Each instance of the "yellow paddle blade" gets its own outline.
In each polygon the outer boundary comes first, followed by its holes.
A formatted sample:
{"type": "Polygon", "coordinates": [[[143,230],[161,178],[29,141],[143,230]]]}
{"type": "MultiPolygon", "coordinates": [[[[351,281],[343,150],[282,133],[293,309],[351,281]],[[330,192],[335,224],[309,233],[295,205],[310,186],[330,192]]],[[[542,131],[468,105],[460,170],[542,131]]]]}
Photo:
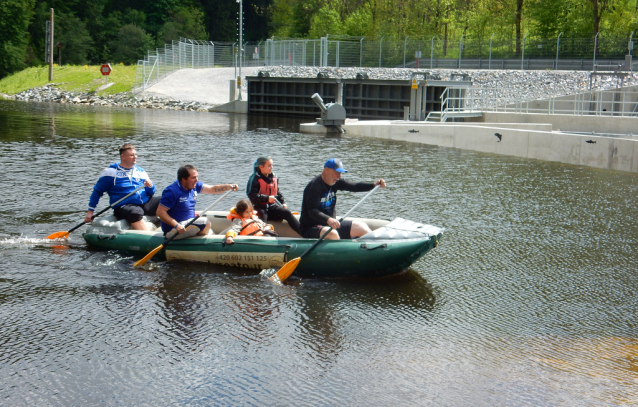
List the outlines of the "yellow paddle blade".
{"type": "Polygon", "coordinates": [[[143,258],[135,263],[134,262],[134,267],[137,267],[142,266],[149,260],[158,252],[163,248],[163,245],[161,245],[154,249],[148,254],[143,258]]]}
{"type": "Polygon", "coordinates": [[[53,239],[68,238],[69,234],[69,232],[67,231],[62,231],[51,234],[45,238],[47,239],[53,239]]]}
{"type": "Polygon", "coordinates": [[[288,262],[277,271],[274,275],[269,278],[270,281],[275,282],[282,282],[286,280],[295,270],[297,266],[301,259],[302,258],[298,257],[288,262]]]}

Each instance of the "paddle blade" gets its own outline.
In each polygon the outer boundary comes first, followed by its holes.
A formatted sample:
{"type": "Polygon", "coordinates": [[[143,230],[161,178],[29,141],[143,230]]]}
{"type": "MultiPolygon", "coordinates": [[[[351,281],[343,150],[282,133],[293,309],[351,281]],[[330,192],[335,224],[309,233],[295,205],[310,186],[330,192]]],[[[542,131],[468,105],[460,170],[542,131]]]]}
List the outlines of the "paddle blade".
{"type": "Polygon", "coordinates": [[[134,267],[139,267],[144,265],[149,260],[158,252],[163,248],[163,245],[161,245],[154,249],[143,258],[135,263],[134,262],[134,267]]]}
{"type": "Polygon", "coordinates": [[[67,231],[62,231],[51,234],[45,238],[47,239],[55,239],[68,238],[69,234],[69,232],[67,231]]]}
{"type": "Polygon", "coordinates": [[[277,271],[274,275],[269,278],[270,281],[277,282],[282,282],[286,280],[295,270],[297,266],[301,259],[302,258],[298,257],[288,262],[277,271]]]}

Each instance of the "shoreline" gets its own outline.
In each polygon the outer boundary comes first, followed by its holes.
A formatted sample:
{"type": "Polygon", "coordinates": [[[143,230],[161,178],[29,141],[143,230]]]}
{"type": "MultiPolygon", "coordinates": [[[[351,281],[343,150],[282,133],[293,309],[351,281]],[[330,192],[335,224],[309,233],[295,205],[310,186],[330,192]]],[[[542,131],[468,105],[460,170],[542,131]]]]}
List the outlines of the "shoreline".
{"type": "MultiPolygon", "coordinates": [[[[449,81],[460,75],[469,75],[472,79],[474,86],[487,89],[492,97],[497,96],[507,97],[513,95],[523,100],[543,100],[551,97],[571,95],[590,91],[590,71],[531,71],[507,70],[434,69],[394,68],[367,68],[349,67],[345,68],[327,67],[270,66],[258,69],[268,73],[271,77],[294,78],[316,78],[319,72],[332,78],[353,79],[360,73],[366,73],[370,79],[408,81],[413,73],[427,73],[449,81]]],[[[0,98],[19,101],[50,102],[66,104],[79,104],[94,106],[213,112],[221,104],[187,99],[183,97],[184,93],[180,88],[179,98],[167,91],[164,95],[154,94],[152,87],[136,96],[130,91],[103,96],[99,96],[94,92],[80,92],[60,91],[53,83],[34,88],[12,95],[0,94],[0,98]]],[[[617,78],[606,76],[593,81],[591,91],[614,89],[618,88],[619,82],[617,78]]],[[[189,82],[196,88],[205,85],[215,85],[214,92],[218,94],[229,91],[228,83],[220,79],[205,84],[205,79],[189,82]]],[[[623,83],[623,87],[638,85],[638,72],[628,73],[623,83]]],[[[177,71],[168,76],[179,76],[181,71],[177,71]]],[[[246,90],[246,80],[241,87],[246,90]]],[[[224,101],[230,99],[221,97],[224,101]]]]}

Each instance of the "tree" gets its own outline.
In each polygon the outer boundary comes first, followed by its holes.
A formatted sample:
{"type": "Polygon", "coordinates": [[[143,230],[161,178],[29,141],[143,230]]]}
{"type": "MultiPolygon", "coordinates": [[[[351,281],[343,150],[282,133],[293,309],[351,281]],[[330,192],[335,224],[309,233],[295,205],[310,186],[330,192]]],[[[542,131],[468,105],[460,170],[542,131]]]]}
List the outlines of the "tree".
{"type": "Polygon", "coordinates": [[[169,43],[173,40],[179,40],[181,37],[198,40],[208,40],[208,35],[205,30],[204,21],[204,14],[201,10],[190,8],[181,8],[172,14],[169,21],[165,23],[158,35],[158,40],[159,44],[169,43]]]}
{"type": "Polygon", "coordinates": [[[126,24],[119,30],[117,40],[113,47],[115,51],[114,50],[113,58],[115,62],[122,62],[128,64],[134,64],[145,55],[147,51],[154,48],[154,42],[152,36],[146,33],[145,30],[132,24],[126,24]]]}
{"type": "Polygon", "coordinates": [[[92,38],[90,36],[84,22],[77,17],[71,14],[59,14],[54,25],[54,42],[62,44],[62,62],[70,64],[81,65],[87,63],[87,55],[93,44],[92,38]]]}
{"type": "Polygon", "coordinates": [[[0,78],[23,68],[25,59],[28,41],[27,30],[28,26],[33,14],[34,4],[34,0],[0,0],[0,78]]]}
{"type": "Polygon", "coordinates": [[[345,30],[339,14],[337,11],[329,7],[322,7],[312,19],[310,29],[308,35],[309,38],[320,38],[326,36],[326,34],[334,34],[336,35],[345,34],[345,30]]]}

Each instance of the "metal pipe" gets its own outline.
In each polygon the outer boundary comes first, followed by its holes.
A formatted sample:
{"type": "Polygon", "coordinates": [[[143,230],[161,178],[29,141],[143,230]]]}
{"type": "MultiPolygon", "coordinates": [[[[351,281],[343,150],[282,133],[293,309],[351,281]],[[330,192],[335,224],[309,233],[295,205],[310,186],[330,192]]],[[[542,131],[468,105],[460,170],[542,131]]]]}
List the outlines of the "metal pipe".
{"type": "Polygon", "coordinates": [[[403,66],[405,69],[406,65],[406,53],[407,39],[410,37],[408,36],[407,35],[404,41],[404,57],[403,66]]]}
{"type": "Polygon", "coordinates": [[[380,41],[380,47],[379,64],[379,68],[381,68],[382,60],[382,46],[383,38],[386,36],[382,36],[381,40],[380,41]]]}
{"type": "Polygon", "coordinates": [[[491,69],[491,65],[492,47],[492,41],[493,37],[495,34],[493,33],[490,39],[490,45],[489,56],[488,69],[491,69]]]}
{"type": "Polygon", "coordinates": [[[633,43],[632,39],[634,34],[634,31],[631,32],[633,33],[631,33],[628,45],[629,50],[630,62],[629,70],[632,71],[632,63],[631,52],[633,48],[633,43]]]}
{"type": "Polygon", "coordinates": [[[243,42],[243,0],[237,0],[237,3],[239,3],[239,56],[238,54],[239,62],[239,74],[237,86],[238,90],[238,100],[242,101],[241,82],[241,68],[242,64],[243,42]]]}
{"type": "Polygon", "coordinates": [[[524,70],[524,58],[525,44],[526,38],[528,34],[525,34],[523,39],[522,50],[521,68],[521,70],[524,70]]]}
{"type": "Polygon", "coordinates": [[[595,70],[595,66],[597,47],[597,40],[599,33],[598,31],[595,36],[594,49],[593,55],[592,70],[595,70]]]}
{"type": "Polygon", "coordinates": [[[323,104],[323,100],[321,97],[318,93],[314,93],[311,97],[311,98],[320,109],[325,115],[327,113],[327,109],[324,103],[323,104]]]}
{"type": "Polygon", "coordinates": [[[360,41],[360,67],[362,67],[362,43],[365,37],[362,37],[360,41]]]}
{"type": "Polygon", "coordinates": [[[465,34],[463,34],[460,40],[459,53],[459,60],[458,67],[460,70],[461,66],[462,55],[463,45],[463,39],[465,34]]]}
{"type": "Polygon", "coordinates": [[[439,37],[435,35],[431,40],[431,62],[430,67],[432,70],[433,66],[433,61],[434,43],[434,39],[439,37]]]}
{"type": "Polygon", "coordinates": [[[560,38],[562,34],[562,32],[561,32],[558,37],[557,40],[557,48],[556,59],[555,70],[559,69],[558,68],[559,52],[559,50],[560,38]]]}

